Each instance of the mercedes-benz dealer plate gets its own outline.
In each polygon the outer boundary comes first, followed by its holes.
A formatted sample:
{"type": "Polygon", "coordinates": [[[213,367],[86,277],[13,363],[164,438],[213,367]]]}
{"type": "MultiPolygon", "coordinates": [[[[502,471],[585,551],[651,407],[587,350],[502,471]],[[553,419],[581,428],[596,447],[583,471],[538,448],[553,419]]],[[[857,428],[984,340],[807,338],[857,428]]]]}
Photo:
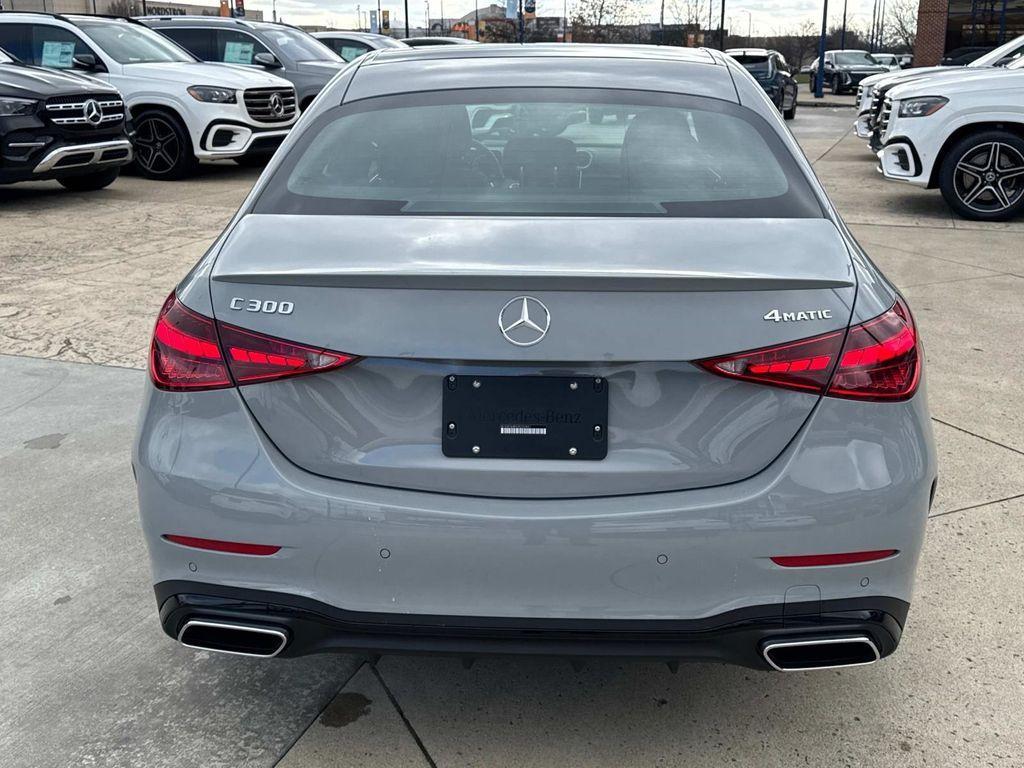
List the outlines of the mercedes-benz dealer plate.
{"type": "Polygon", "coordinates": [[[465,376],[449,375],[443,380],[443,454],[449,457],[479,458],[597,460],[605,458],[607,451],[608,394],[606,380],[593,377],[504,376],[465,376]]]}

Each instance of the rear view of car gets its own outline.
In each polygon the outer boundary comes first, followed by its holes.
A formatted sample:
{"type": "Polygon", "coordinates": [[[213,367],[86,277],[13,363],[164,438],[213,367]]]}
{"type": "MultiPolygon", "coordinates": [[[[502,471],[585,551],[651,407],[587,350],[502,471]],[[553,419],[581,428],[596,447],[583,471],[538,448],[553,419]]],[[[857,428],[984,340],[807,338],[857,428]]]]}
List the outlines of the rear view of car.
{"type": "Polygon", "coordinates": [[[328,87],[256,186],[230,227],[159,311],[134,459],[141,512],[163,629],[186,646],[269,657],[327,651],[580,654],[723,660],[763,669],[804,669],[870,663],[893,652],[901,637],[936,474],[917,330],[907,305],[849,237],[778,114],[738,64],[717,52],[541,45],[369,53],[328,87]],[[622,116],[622,120],[590,122],[594,109],[622,116]]]}

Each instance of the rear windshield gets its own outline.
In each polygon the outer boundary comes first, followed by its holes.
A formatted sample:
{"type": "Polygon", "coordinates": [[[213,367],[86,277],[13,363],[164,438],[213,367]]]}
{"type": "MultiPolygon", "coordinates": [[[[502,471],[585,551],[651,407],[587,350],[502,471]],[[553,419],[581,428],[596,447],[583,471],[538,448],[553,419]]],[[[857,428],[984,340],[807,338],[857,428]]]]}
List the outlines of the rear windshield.
{"type": "Polygon", "coordinates": [[[822,211],[803,174],[773,128],[751,111],[723,101],[659,93],[586,89],[494,89],[419,93],[362,100],[329,110],[304,132],[257,201],[254,212],[303,214],[458,215],[580,215],[768,217],[822,217],[822,211]]]}
{"type": "Polygon", "coordinates": [[[762,55],[735,55],[734,58],[748,70],[754,73],[767,73],[770,69],[770,64],[769,57],[762,55]]]}

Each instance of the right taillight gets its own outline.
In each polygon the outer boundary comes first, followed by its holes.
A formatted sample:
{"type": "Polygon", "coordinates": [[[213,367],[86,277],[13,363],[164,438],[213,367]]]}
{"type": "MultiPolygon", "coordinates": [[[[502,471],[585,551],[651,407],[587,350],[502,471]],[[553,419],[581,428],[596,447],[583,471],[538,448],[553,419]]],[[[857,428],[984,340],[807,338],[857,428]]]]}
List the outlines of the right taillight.
{"type": "Polygon", "coordinates": [[[895,401],[907,399],[916,391],[920,377],[920,360],[919,341],[911,314],[903,301],[898,298],[892,308],[878,317],[850,328],[843,341],[843,332],[833,332],[790,343],[727,356],[695,361],[698,365],[718,375],[750,382],[843,398],[878,401],[895,401]]]}
{"type": "Polygon", "coordinates": [[[158,388],[177,391],[215,389],[321,372],[341,367],[356,360],[356,356],[299,344],[215,321],[186,308],[172,292],[163,305],[154,330],[150,356],[150,377],[158,388]]]}
{"type": "Polygon", "coordinates": [[[826,394],[836,397],[881,401],[905,400],[913,395],[919,383],[921,365],[919,340],[910,310],[901,299],[897,299],[892,308],[876,318],[851,328],[845,341],[839,363],[826,394]]]}

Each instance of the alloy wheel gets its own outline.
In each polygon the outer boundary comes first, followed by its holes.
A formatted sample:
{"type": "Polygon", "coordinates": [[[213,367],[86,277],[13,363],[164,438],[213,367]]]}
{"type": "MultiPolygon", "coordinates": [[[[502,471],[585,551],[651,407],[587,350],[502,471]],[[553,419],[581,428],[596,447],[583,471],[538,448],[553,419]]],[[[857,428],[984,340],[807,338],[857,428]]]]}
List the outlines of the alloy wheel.
{"type": "Polygon", "coordinates": [[[144,119],[136,128],[135,146],[136,160],[146,171],[154,175],[163,175],[173,171],[179,161],[182,149],[180,138],[176,129],[167,119],[159,116],[152,116],[144,119]]]}
{"type": "Polygon", "coordinates": [[[982,213],[997,213],[1009,209],[1024,196],[1024,155],[1014,147],[1000,142],[986,142],[969,148],[957,161],[954,174],[954,189],[959,200],[970,209],[982,213]]]}

